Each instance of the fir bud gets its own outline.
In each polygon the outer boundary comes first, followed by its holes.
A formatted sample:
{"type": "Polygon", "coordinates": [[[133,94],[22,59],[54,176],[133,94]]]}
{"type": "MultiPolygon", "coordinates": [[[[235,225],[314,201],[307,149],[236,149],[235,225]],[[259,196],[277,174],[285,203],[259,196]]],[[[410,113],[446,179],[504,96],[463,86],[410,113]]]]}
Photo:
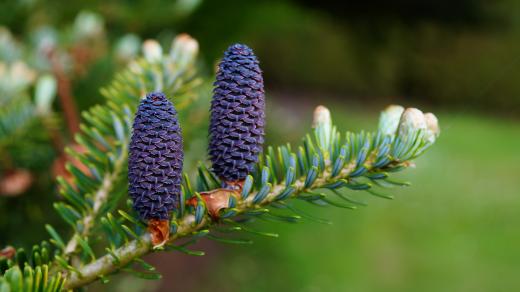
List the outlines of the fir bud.
{"type": "Polygon", "coordinates": [[[325,106],[319,105],[321,106],[316,107],[314,111],[313,118],[313,127],[315,130],[317,139],[319,144],[322,149],[327,150],[329,149],[332,137],[332,121],[330,111],[325,106]]]}
{"type": "Polygon", "coordinates": [[[437,118],[434,114],[430,113],[425,113],[424,116],[426,123],[427,128],[426,129],[426,133],[425,138],[428,142],[433,143],[440,134],[440,129],[437,118]]]}
{"type": "Polygon", "coordinates": [[[170,56],[179,63],[180,67],[184,67],[193,62],[194,62],[195,58],[198,53],[199,49],[199,45],[197,41],[193,38],[187,34],[180,34],[173,40],[172,45],[170,52],[170,56]]]}
{"type": "Polygon", "coordinates": [[[57,89],[57,81],[53,76],[49,74],[45,74],[38,79],[35,90],[35,101],[37,112],[44,115],[51,112],[52,104],[56,95],[57,89]]]}
{"type": "Polygon", "coordinates": [[[162,57],[162,53],[163,51],[161,46],[156,40],[150,39],[143,42],[142,48],[145,59],[150,62],[158,62],[162,57]]]}
{"type": "Polygon", "coordinates": [[[74,22],[74,35],[77,39],[92,38],[102,36],[105,32],[105,23],[102,16],[96,13],[91,12],[87,11],[83,11],[79,13],[74,22]]]}
{"type": "Polygon", "coordinates": [[[17,94],[19,92],[24,90],[33,83],[36,78],[36,72],[27,66],[27,64],[21,61],[16,61],[10,64],[5,64],[0,62],[0,87],[2,90],[2,94],[7,95],[17,94]]]}
{"type": "Polygon", "coordinates": [[[230,182],[243,180],[252,170],[258,160],[258,156],[261,151],[264,140],[265,106],[264,87],[262,73],[259,66],[259,62],[251,49],[245,45],[239,44],[234,44],[227,49],[222,60],[219,64],[211,106],[211,115],[209,131],[210,140],[208,150],[214,173],[226,182],[230,182]]]}
{"type": "Polygon", "coordinates": [[[378,129],[382,134],[387,135],[392,135],[396,134],[399,124],[400,119],[404,111],[403,107],[399,105],[389,105],[385,110],[381,112],[379,122],[378,129]]]}
{"type": "Polygon", "coordinates": [[[77,39],[92,38],[98,37],[104,35],[104,21],[101,15],[88,11],[84,11],[79,13],[75,20],[74,27],[74,35],[77,39]]]}
{"type": "Polygon", "coordinates": [[[133,34],[126,34],[117,41],[115,48],[115,53],[117,60],[123,62],[127,62],[135,59],[139,52],[141,44],[139,37],[133,34]]]}
{"type": "Polygon", "coordinates": [[[398,134],[401,139],[407,139],[408,136],[414,134],[420,130],[426,130],[426,121],[423,113],[419,109],[413,108],[407,108],[403,113],[400,119],[398,129],[398,134]]]}
{"type": "Polygon", "coordinates": [[[169,220],[172,212],[179,200],[183,161],[183,144],[180,126],[177,119],[177,113],[172,103],[167,99],[163,93],[155,92],[147,95],[141,102],[137,111],[133,125],[133,131],[129,149],[129,169],[128,173],[129,185],[129,193],[133,201],[133,206],[143,220],[169,220]]]}

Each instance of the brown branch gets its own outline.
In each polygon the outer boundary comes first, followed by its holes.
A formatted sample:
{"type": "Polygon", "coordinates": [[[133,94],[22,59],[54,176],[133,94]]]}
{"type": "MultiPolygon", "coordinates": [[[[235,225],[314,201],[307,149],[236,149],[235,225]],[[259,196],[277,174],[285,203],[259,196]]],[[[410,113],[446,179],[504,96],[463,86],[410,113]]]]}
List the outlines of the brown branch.
{"type": "Polygon", "coordinates": [[[48,56],[52,69],[53,73],[56,78],[57,82],[57,90],[60,101],[61,106],[63,110],[67,123],[68,129],[71,136],[72,136],[80,130],[79,123],[79,116],[76,104],[72,95],[71,82],[59,60],[57,55],[55,51],[52,51],[48,56]]]}

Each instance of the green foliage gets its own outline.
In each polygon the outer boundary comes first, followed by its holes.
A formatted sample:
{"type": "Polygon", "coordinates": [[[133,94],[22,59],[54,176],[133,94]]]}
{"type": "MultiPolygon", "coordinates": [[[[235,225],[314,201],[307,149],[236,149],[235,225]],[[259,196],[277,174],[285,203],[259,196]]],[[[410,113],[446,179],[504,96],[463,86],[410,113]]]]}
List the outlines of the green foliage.
{"type": "MultiPolygon", "coordinates": [[[[29,256],[19,249],[15,260],[4,260],[1,281],[15,291],[25,281],[37,291],[47,285],[53,288],[77,288],[99,279],[107,283],[110,274],[121,271],[128,272],[145,279],[156,279],[160,277],[152,266],[140,259],[147,253],[162,250],[174,250],[193,255],[204,255],[201,251],[190,250],[190,246],[202,238],[230,244],[250,244],[249,234],[276,237],[274,233],[255,230],[247,223],[258,219],[294,223],[307,219],[323,223],[327,221],[303,212],[292,204],[297,199],[313,205],[354,209],[362,203],[350,198],[344,191],[349,190],[364,192],[377,197],[392,198],[380,191],[385,187],[408,185],[391,179],[392,173],[405,169],[411,161],[432,145],[425,137],[428,129],[411,128],[386,135],[381,132],[340,133],[332,123],[329,112],[324,107],[315,116],[314,130],[304,137],[300,146],[286,145],[266,148],[254,170],[247,178],[240,194],[230,193],[216,216],[210,213],[213,207],[205,202],[203,192],[218,189],[221,183],[204,162],[200,163],[194,176],[184,175],[180,207],[171,222],[170,239],[164,246],[153,247],[145,225],[135,214],[129,201],[124,199],[127,192],[127,172],[128,146],[134,114],[140,98],[150,91],[162,90],[175,104],[182,118],[196,114],[201,108],[195,106],[194,98],[208,96],[197,93],[201,80],[196,78],[194,65],[197,45],[193,39],[181,36],[174,41],[171,52],[165,56],[157,43],[149,43],[145,58],[132,63],[107,87],[101,91],[107,101],[105,105],[98,105],[83,113],[84,122],[81,126],[82,132],[74,138],[85,150],[80,153],[69,148],[68,153],[82,163],[84,170],[69,163],[67,167],[73,180],[58,178],[59,189],[63,200],[54,204],[55,209],[72,230],[70,235],[59,234],[50,224],[46,226],[54,252],[46,242],[33,248],[29,256]],[[49,281],[36,281],[43,276],[49,275],[49,281]],[[22,266],[26,276],[20,281],[22,266]],[[52,267],[47,274],[47,265],[52,267]]],[[[184,125],[184,133],[189,132],[198,125],[184,125]]],[[[411,127],[409,123],[402,122],[400,127],[411,127]]]]}
{"type": "Polygon", "coordinates": [[[22,269],[16,266],[7,270],[0,278],[0,291],[4,292],[15,291],[44,291],[42,292],[62,291],[65,284],[65,280],[62,276],[62,274],[50,275],[49,272],[49,267],[46,265],[39,265],[34,268],[28,265],[27,265],[22,269]]]}
{"type": "Polygon", "coordinates": [[[48,145],[50,138],[47,129],[54,128],[57,122],[50,108],[56,94],[56,82],[52,76],[44,75],[38,78],[36,70],[22,60],[20,54],[25,53],[25,48],[16,42],[8,30],[0,27],[0,37],[2,41],[0,45],[0,163],[1,161],[0,172],[18,167],[26,167],[37,164],[32,162],[38,161],[39,157],[52,157],[52,151],[48,145]],[[28,152],[26,147],[32,150],[28,152]]]}
{"type": "Polygon", "coordinates": [[[44,241],[39,245],[35,245],[28,254],[23,248],[17,249],[13,259],[9,259],[0,256],[0,287],[0,291],[61,291],[65,283],[65,279],[61,273],[50,275],[49,267],[52,263],[54,250],[50,244],[44,241]]]}
{"type": "Polygon", "coordinates": [[[52,216],[43,216],[51,208],[46,204],[52,196],[51,176],[49,171],[59,149],[58,144],[53,141],[53,132],[59,132],[60,120],[52,110],[52,104],[56,94],[56,82],[52,76],[44,74],[39,74],[27,59],[28,48],[17,42],[8,30],[0,26],[0,186],[0,247],[7,243],[16,244],[29,241],[28,237],[35,238],[41,238],[44,234],[35,233],[20,235],[18,231],[23,225],[16,222],[29,225],[34,224],[42,224],[44,220],[54,222],[52,216]]]}

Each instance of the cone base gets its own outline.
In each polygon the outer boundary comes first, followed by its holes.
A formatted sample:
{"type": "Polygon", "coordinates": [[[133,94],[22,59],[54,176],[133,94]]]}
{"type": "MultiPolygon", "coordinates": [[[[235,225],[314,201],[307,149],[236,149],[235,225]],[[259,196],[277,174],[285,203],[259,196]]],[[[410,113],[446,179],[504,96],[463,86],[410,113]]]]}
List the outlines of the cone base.
{"type": "Polygon", "coordinates": [[[153,247],[156,248],[162,247],[165,243],[166,244],[169,239],[170,228],[170,224],[169,220],[164,220],[152,219],[148,221],[148,231],[150,234],[153,247]]]}

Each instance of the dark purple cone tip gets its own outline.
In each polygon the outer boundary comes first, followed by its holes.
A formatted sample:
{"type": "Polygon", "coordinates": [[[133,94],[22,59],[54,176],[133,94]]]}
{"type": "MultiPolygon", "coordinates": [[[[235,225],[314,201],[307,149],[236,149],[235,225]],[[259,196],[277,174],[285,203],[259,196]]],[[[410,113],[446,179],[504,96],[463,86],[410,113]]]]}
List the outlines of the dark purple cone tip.
{"type": "Polygon", "coordinates": [[[161,92],[154,92],[147,95],[141,102],[137,111],[133,125],[133,130],[129,150],[129,167],[128,171],[129,193],[133,201],[133,206],[143,220],[170,220],[172,212],[179,201],[183,162],[183,144],[181,130],[177,117],[177,113],[172,103],[161,92]]]}
{"type": "Polygon", "coordinates": [[[259,62],[251,49],[244,44],[234,44],[227,49],[222,60],[219,65],[211,105],[211,117],[209,131],[210,138],[208,151],[212,164],[212,171],[224,181],[234,181],[243,180],[252,171],[255,164],[258,160],[258,156],[261,151],[264,140],[265,106],[264,87],[262,73],[259,66],[259,62]]]}

